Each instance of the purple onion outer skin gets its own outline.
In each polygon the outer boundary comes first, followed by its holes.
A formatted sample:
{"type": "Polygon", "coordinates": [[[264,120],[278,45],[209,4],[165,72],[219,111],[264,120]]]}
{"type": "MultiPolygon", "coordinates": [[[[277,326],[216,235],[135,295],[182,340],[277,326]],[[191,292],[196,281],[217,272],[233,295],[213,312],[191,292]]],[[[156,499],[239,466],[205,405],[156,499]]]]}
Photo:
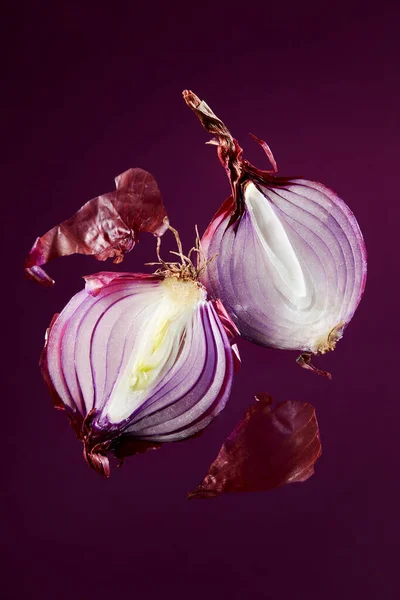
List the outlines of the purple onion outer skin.
{"type": "Polygon", "coordinates": [[[256,395],[256,402],[248,407],[243,418],[237,424],[222,446],[217,457],[210,466],[207,474],[201,483],[188,495],[189,499],[200,498],[212,498],[224,493],[250,492],[275,489],[287,484],[307,481],[314,473],[314,465],[321,455],[322,451],[319,428],[314,407],[307,402],[291,401],[281,402],[273,409],[273,399],[266,393],[256,395]]]}
{"type": "MultiPolygon", "coordinates": [[[[266,143],[252,136],[264,149],[273,167],[273,171],[261,171],[242,158],[242,150],[225,126],[204,102],[200,101],[192,92],[184,91],[184,99],[208,132],[215,135],[218,155],[229,177],[232,193],[213,218],[202,239],[202,245],[207,257],[216,256],[201,279],[211,296],[220,298],[242,336],[260,345],[274,348],[299,350],[305,353],[298,360],[303,367],[330,375],[313,367],[309,361],[310,355],[323,353],[333,349],[354,314],[364,292],[367,269],[366,250],[362,234],[355,217],[347,205],[330,189],[319,183],[300,178],[276,177],[277,166],[271,151],[266,143]],[[294,253],[306,292],[293,303],[294,295],[275,269],[265,249],[270,244],[270,223],[255,216],[254,198],[257,198],[256,210],[268,210],[273,219],[277,218],[282,231],[294,253]],[[260,238],[260,223],[264,230],[264,239],[260,238]]],[[[279,254],[280,246],[277,242],[275,246],[279,254]]]]}
{"type": "Polygon", "coordinates": [[[131,168],[115,178],[116,190],[96,197],[88,201],[70,218],[52,228],[35,241],[25,261],[25,276],[36,281],[43,286],[50,287],[55,283],[42,267],[47,263],[59,257],[75,254],[93,255],[97,260],[103,261],[112,257],[115,263],[120,263],[126,253],[131,251],[135,245],[141,232],[149,232],[159,237],[166,231],[168,222],[160,191],[156,181],[151,174],[140,168],[131,168]]]}
{"type": "Polygon", "coordinates": [[[224,407],[229,397],[236,362],[235,358],[236,348],[231,346],[235,328],[219,303],[208,301],[204,289],[185,327],[185,336],[175,359],[148,389],[138,406],[118,422],[110,419],[110,399],[126,369],[141,330],[147,323],[149,301],[158,294],[165,280],[163,276],[125,273],[102,272],[86,278],[86,287],[72,298],[61,313],[55,316],[48,330],[41,360],[42,373],[52,395],[55,406],[65,411],[78,437],[84,443],[84,455],[89,465],[103,475],[109,476],[108,451],[121,458],[157,447],[164,442],[181,440],[197,434],[207,426],[224,407]]]}

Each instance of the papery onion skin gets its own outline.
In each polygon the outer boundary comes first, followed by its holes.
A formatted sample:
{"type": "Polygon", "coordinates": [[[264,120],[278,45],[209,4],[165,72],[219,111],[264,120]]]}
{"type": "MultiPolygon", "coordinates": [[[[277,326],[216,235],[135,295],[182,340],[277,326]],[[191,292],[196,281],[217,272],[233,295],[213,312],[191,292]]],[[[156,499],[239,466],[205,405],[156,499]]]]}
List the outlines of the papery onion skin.
{"type": "MultiPolygon", "coordinates": [[[[198,433],[207,426],[224,407],[230,394],[235,364],[234,351],[231,344],[235,325],[225,326],[219,316],[221,310],[217,303],[208,301],[205,290],[195,282],[190,282],[199,293],[189,305],[187,321],[184,321],[183,332],[176,357],[168,351],[159,376],[147,389],[146,384],[149,371],[144,370],[144,388],[135,389],[129,381],[133,365],[141,363],[140,348],[147,344],[149,328],[160,312],[161,303],[167,298],[165,285],[170,285],[163,276],[138,274],[102,272],[86,278],[86,289],[75,295],[60,314],[51,322],[41,360],[42,373],[51,393],[56,408],[64,409],[78,437],[84,444],[84,455],[89,465],[102,474],[108,476],[110,471],[107,453],[113,453],[121,460],[126,456],[159,447],[163,442],[183,440],[198,433]],[[124,409],[136,396],[141,402],[126,415],[124,409]],[[127,395],[118,395],[118,385],[124,385],[127,380],[127,395]],[[113,410],[122,415],[119,421],[112,417],[113,410]]],[[[148,360],[157,352],[159,339],[156,335],[148,360]]],[[[169,344],[168,338],[163,339],[161,331],[161,344],[169,344]]],[[[179,305],[173,314],[179,318],[179,305]]]]}
{"type": "Polygon", "coordinates": [[[314,407],[310,403],[295,401],[282,402],[272,409],[272,398],[266,393],[256,396],[257,401],[247,409],[245,415],[225,441],[202,482],[188,495],[189,499],[200,499],[213,498],[223,493],[266,491],[291,483],[307,481],[314,473],[314,465],[322,453],[319,429],[314,407]]]}
{"type": "Polygon", "coordinates": [[[323,353],[334,348],[354,314],[364,292],[367,268],[366,251],[362,234],[352,211],[333,191],[321,184],[301,178],[276,177],[277,166],[271,151],[266,143],[253,136],[266,152],[273,166],[271,171],[261,171],[242,158],[242,150],[227,129],[206,104],[191,92],[185,91],[184,96],[186,102],[199,118],[206,130],[216,136],[219,157],[228,174],[232,193],[215,215],[202,239],[202,245],[208,257],[217,255],[208,268],[202,280],[211,296],[220,298],[242,336],[257,344],[274,348],[299,350],[305,353],[299,360],[301,365],[316,371],[308,359],[308,353],[323,353]]]}
{"type": "Polygon", "coordinates": [[[103,261],[113,257],[115,263],[121,262],[124,255],[134,247],[140,232],[150,232],[157,236],[163,235],[167,228],[168,220],[157,183],[151,174],[141,168],[130,168],[115,179],[116,190],[99,196],[87,202],[70,218],[51,229],[42,236],[37,238],[25,262],[25,276],[49,288],[54,282],[41,266],[57,257],[75,254],[93,255],[97,260],[103,261]]]}

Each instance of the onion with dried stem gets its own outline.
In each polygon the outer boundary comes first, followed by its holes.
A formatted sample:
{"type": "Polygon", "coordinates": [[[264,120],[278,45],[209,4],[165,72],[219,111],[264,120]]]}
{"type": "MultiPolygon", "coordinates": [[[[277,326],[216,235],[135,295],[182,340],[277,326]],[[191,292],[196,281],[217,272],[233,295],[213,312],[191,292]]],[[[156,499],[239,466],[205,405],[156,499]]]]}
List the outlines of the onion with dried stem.
{"type": "Polygon", "coordinates": [[[365,246],[359,226],[349,207],[330,189],[319,183],[300,178],[278,177],[276,162],[268,145],[254,136],[267,155],[274,169],[267,171],[259,170],[243,158],[241,148],[224,124],[212,111],[207,104],[190,91],[184,91],[184,99],[199,119],[206,130],[215,137],[211,142],[217,145],[219,158],[226,170],[231,186],[232,194],[215,215],[203,237],[202,242],[207,255],[217,255],[202,279],[211,296],[220,298],[243,337],[263,346],[302,351],[298,361],[302,366],[329,376],[311,365],[311,354],[322,354],[333,349],[354,314],[364,291],[367,267],[365,246]]]}
{"type": "Polygon", "coordinates": [[[231,344],[235,328],[220,303],[208,301],[206,290],[198,280],[208,263],[204,258],[198,241],[189,255],[185,256],[176,230],[166,224],[176,237],[180,262],[165,262],[160,255],[160,238],[157,245],[158,269],[153,275],[103,272],[86,277],[86,287],[72,298],[61,313],[53,321],[49,329],[41,363],[43,373],[58,408],[64,409],[84,446],[84,455],[89,465],[102,474],[109,476],[108,452],[116,454],[119,458],[155,447],[164,442],[181,440],[196,434],[206,427],[225,406],[230,393],[237,351],[231,344]],[[194,266],[190,258],[192,252],[199,254],[198,265],[194,266]]]}

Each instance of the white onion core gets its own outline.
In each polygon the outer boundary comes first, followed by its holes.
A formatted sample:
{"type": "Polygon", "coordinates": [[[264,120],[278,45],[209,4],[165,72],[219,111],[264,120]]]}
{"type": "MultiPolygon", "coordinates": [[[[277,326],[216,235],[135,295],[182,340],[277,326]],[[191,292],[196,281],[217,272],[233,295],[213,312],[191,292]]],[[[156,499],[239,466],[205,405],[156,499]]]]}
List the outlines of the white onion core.
{"type": "Polygon", "coordinates": [[[137,341],[134,347],[123,374],[118,380],[107,404],[105,411],[111,423],[118,423],[129,417],[142,403],[154,386],[168,369],[174,364],[181,349],[187,329],[190,324],[199,303],[205,299],[205,292],[195,282],[167,278],[159,286],[160,296],[149,295],[149,304],[145,310],[146,314],[143,319],[144,326],[140,330],[137,341]]]}
{"type": "Polygon", "coordinates": [[[284,228],[271,203],[268,202],[265,197],[256,187],[252,182],[247,184],[245,191],[245,200],[251,220],[260,241],[267,254],[274,271],[275,276],[277,280],[281,279],[287,289],[285,294],[294,305],[298,304],[297,299],[307,297],[307,291],[306,284],[302,269],[288,236],[284,228]]]}

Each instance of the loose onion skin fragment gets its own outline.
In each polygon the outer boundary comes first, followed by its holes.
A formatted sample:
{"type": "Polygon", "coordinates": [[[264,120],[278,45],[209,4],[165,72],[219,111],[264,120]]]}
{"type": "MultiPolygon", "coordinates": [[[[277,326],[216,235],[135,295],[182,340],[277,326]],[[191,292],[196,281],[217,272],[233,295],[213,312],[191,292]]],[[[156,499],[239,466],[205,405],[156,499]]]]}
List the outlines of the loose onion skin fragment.
{"type": "Polygon", "coordinates": [[[117,264],[123,260],[123,256],[133,248],[140,232],[144,231],[159,236],[165,232],[168,223],[160,192],[157,183],[151,174],[141,168],[132,168],[115,178],[116,190],[102,195],[89,201],[80,208],[74,216],[49,230],[46,234],[36,240],[25,262],[25,275],[45,286],[51,287],[54,283],[41,266],[57,257],[75,254],[93,255],[96,259],[103,261],[111,257],[117,264]]]}
{"type": "Polygon", "coordinates": [[[365,246],[359,226],[349,207],[330,189],[319,183],[300,178],[276,177],[277,166],[269,145],[253,136],[265,151],[273,167],[270,171],[259,170],[242,157],[242,149],[225,126],[204,102],[191,92],[185,90],[184,99],[200,120],[204,128],[215,137],[213,141],[218,147],[218,155],[229,177],[232,194],[215,215],[202,239],[202,244],[207,256],[217,255],[215,260],[210,264],[202,280],[211,296],[220,299],[243,337],[262,346],[302,351],[298,361],[301,366],[329,376],[326,372],[316,369],[310,361],[311,354],[322,354],[334,348],[354,314],[365,288],[367,267],[365,246]]]}
{"type": "Polygon", "coordinates": [[[297,401],[282,402],[272,409],[272,398],[266,394],[256,396],[257,402],[250,406],[241,420],[222,446],[218,455],[210,467],[206,476],[196,489],[188,495],[189,499],[212,498],[224,493],[264,491],[280,487],[289,483],[304,482],[314,474],[314,465],[322,453],[319,430],[314,408],[310,404],[297,401]]]}
{"type": "Polygon", "coordinates": [[[100,474],[108,476],[110,472],[108,454],[112,453],[121,460],[126,456],[157,448],[164,442],[183,440],[196,434],[206,427],[224,407],[230,394],[235,364],[235,356],[231,344],[234,327],[225,314],[226,325],[220,318],[221,308],[218,303],[208,301],[205,289],[197,281],[164,274],[152,275],[104,272],[86,277],[86,288],[74,296],[59,315],[54,318],[48,331],[41,361],[42,372],[56,407],[65,411],[78,437],[84,443],[84,456],[89,465],[100,474]]]}

